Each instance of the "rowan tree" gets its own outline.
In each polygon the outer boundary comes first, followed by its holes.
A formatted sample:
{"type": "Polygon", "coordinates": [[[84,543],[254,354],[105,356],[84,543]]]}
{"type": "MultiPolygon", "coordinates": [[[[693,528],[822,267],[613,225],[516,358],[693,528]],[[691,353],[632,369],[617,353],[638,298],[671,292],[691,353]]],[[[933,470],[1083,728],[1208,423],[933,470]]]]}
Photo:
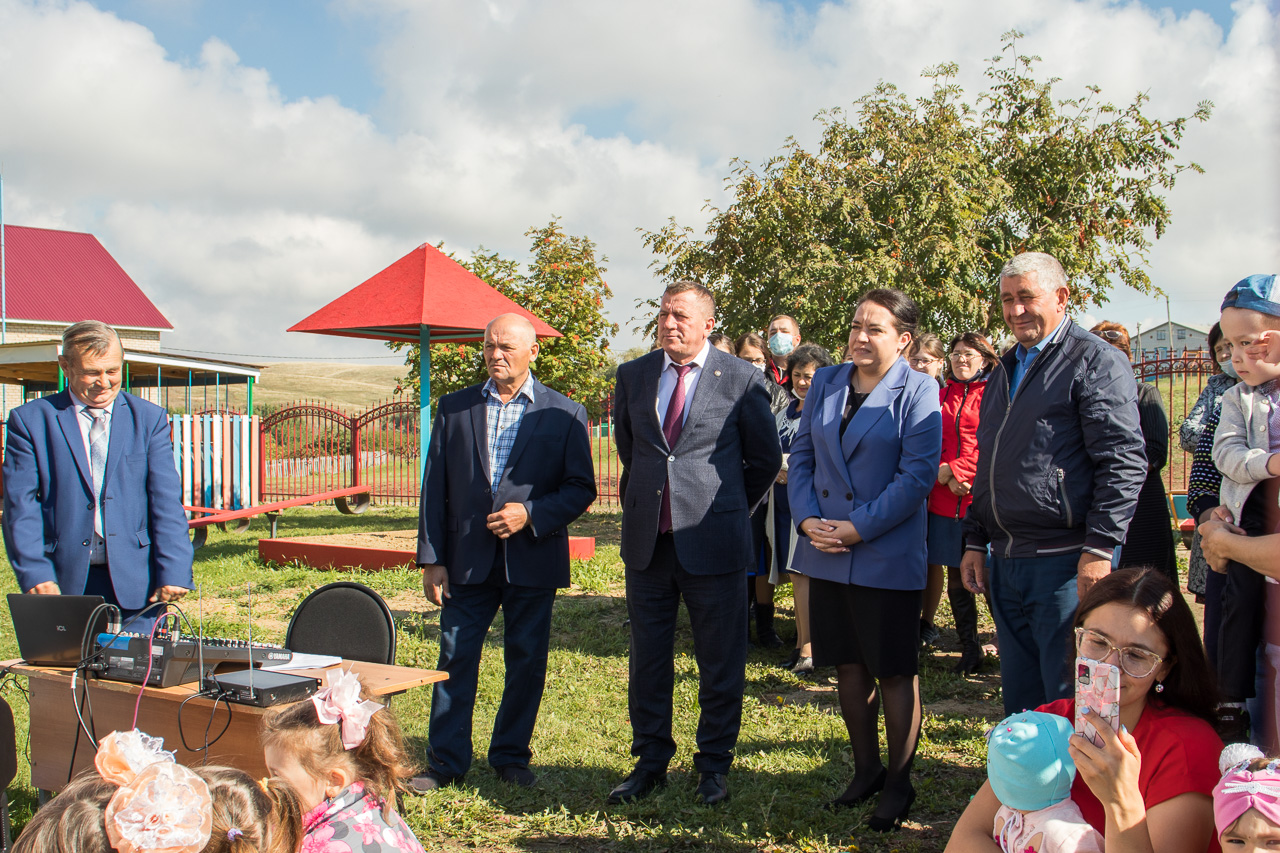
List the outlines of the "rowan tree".
{"type": "Polygon", "coordinates": [[[991,331],[1003,324],[998,304],[998,269],[1018,251],[1046,251],[1060,259],[1072,283],[1072,308],[1103,302],[1117,282],[1147,293],[1154,287],[1144,268],[1152,242],[1166,230],[1172,215],[1164,197],[1184,170],[1203,171],[1197,164],[1175,159],[1188,120],[1207,121],[1213,105],[1202,101],[1189,118],[1155,119],[1142,113],[1148,95],[1141,93],[1124,109],[1103,101],[1096,86],[1078,98],[1054,99],[1056,79],[1038,80],[1032,75],[1039,58],[1018,53],[1019,32],[1006,33],[1002,52],[987,62],[988,87],[969,100],[955,80],[959,67],[951,63],[923,72],[934,81],[929,95],[912,100],[886,82],[856,101],[850,114],[838,109],[820,112],[821,141],[812,154],[790,137],[780,153],[757,167],[736,159],[726,182],[734,199],[724,210],[707,203],[712,216],[703,237],[672,219],[660,230],[644,232],[644,243],[658,256],[653,265],[664,280],[691,278],[705,282],[717,296],[719,326],[733,333],[763,329],[775,313],[795,315],[807,339],[838,347],[846,339],[852,304],[865,290],[883,285],[903,289],[921,304],[928,328],[943,335],[970,328],[991,331]]]}

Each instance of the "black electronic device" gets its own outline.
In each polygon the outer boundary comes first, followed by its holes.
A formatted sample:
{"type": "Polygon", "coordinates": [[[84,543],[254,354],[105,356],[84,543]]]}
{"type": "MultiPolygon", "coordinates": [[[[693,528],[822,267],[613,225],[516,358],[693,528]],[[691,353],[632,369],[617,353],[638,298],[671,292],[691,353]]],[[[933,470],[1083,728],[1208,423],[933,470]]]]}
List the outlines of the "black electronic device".
{"type": "Polygon", "coordinates": [[[315,678],[280,672],[240,670],[205,678],[202,684],[203,692],[235,703],[263,707],[300,701],[313,695],[319,687],[319,681],[315,678]]]}
{"type": "MultiPolygon", "coordinates": [[[[14,593],[7,596],[20,654],[28,664],[39,666],[61,666],[74,667],[80,663],[86,626],[95,609],[104,604],[103,596],[45,595],[14,593]]],[[[108,625],[107,614],[101,613],[96,628],[103,631],[108,625]]]]}
{"type": "Polygon", "coordinates": [[[279,646],[234,639],[186,636],[161,630],[154,640],[147,634],[99,634],[97,646],[104,669],[99,671],[99,678],[136,683],[165,688],[201,680],[202,662],[205,674],[218,674],[230,670],[283,664],[292,660],[292,652],[279,646]]]}

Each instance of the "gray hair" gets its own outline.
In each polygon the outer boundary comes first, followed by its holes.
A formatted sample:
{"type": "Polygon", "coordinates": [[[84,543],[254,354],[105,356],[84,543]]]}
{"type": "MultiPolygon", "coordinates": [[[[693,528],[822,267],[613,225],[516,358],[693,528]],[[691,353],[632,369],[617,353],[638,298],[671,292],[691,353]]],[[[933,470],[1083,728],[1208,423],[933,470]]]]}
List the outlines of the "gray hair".
{"type": "Polygon", "coordinates": [[[1021,278],[1030,273],[1036,273],[1038,283],[1043,291],[1056,290],[1060,288],[1069,287],[1065,273],[1059,261],[1050,254],[1038,252],[1029,252],[1016,255],[1004,265],[1000,274],[1000,278],[1021,278]]]}
{"type": "Polygon", "coordinates": [[[106,324],[95,320],[88,320],[75,323],[67,328],[62,335],[62,348],[64,356],[72,351],[81,354],[87,353],[96,356],[101,356],[109,351],[113,344],[118,344],[123,351],[123,345],[116,331],[106,324]]]}

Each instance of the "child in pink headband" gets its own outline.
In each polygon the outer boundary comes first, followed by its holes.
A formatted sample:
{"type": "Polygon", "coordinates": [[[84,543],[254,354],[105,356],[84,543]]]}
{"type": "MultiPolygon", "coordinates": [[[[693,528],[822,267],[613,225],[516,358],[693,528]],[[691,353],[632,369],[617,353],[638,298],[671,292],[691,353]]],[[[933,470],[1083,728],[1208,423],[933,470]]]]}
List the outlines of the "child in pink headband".
{"type": "Polygon", "coordinates": [[[406,790],[405,782],[414,773],[406,758],[401,732],[391,710],[370,698],[356,674],[337,669],[326,671],[326,685],[309,700],[280,708],[264,717],[262,737],[267,768],[296,789],[302,802],[305,839],[300,849],[305,853],[424,853],[420,843],[394,808],[397,794],[406,790]]]}
{"type": "Polygon", "coordinates": [[[1224,774],[1213,791],[1215,825],[1222,850],[1243,853],[1280,849],[1280,760],[1267,758],[1257,748],[1244,744],[1231,744],[1224,749],[1219,764],[1224,774]]]}

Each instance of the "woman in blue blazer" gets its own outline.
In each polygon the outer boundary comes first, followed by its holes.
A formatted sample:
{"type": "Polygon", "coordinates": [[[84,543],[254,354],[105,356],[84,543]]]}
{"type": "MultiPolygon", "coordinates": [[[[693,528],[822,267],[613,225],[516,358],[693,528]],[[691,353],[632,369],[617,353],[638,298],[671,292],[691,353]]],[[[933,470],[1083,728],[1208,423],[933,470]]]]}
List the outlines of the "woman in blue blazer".
{"type": "Polygon", "coordinates": [[[916,795],[909,779],[921,723],[918,671],[920,613],[926,578],[926,501],[935,479],[941,451],[941,421],[936,380],[911,370],[902,356],[916,332],[920,309],[906,294],[894,289],[872,289],[856,305],[849,340],[852,362],[820,370],[815,376],[789,456],[788,491],[792,517],[808,541],[797,547],[795,568],[810,578],[810,614],[815,666],[836,666],[840,703],[855,758],[855,777],[833,806],[853,805],[882,792],[869,826],[885,832],[904,820],[916,795]],[[881,762],[877,734],[878,708],[883,703],[888,750],[887,766],[881,762]]]}

